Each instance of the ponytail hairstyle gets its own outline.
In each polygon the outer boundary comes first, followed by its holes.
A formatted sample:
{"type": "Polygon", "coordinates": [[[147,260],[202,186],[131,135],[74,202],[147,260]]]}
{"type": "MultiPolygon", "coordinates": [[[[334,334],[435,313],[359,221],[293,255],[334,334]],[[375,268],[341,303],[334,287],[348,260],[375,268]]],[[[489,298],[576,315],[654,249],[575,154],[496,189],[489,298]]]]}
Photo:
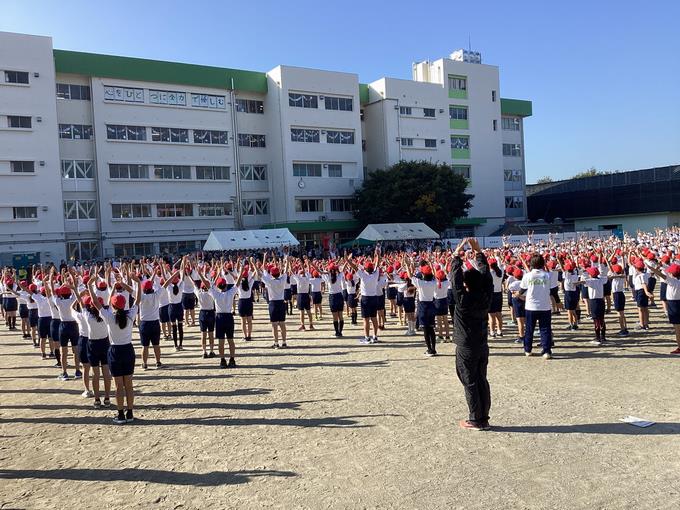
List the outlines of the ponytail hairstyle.
{"type": "Polygon", "coordinates": [[[179,293],[179,289],[178,284],[173,281],[172,286],[172,291],[173,295],[177,295],[179,293]]]}
{"type": "Polygon", "coordinates": [[[331,269],[330,272],[330,279],[332,284],[335,284],[337,280],[338,273],[337,270],[333,269],[331,269]]]}
{"type": "Polygon", "coordinates": [[[249,284],[248,279],[246,278],[242,278],[241,285],[242,290],[244,291],[248,291],[250,287],[249,284]]]}
{"type": "Polygon", "coordinates": [[[98,309],[94,306],[86,306],[86,310],[88,311],[91,316],[95,318],[97,322],[102,322],[102,318],[100,314],[98,309]]]}
{"type": "Polygon", "coordinates": [[[122,309],[117,309],[115,312],[114,316],[116,324],[121,328],[119,329],[125,329],[128,323],[128,315],[126,310],[122,309]]]}

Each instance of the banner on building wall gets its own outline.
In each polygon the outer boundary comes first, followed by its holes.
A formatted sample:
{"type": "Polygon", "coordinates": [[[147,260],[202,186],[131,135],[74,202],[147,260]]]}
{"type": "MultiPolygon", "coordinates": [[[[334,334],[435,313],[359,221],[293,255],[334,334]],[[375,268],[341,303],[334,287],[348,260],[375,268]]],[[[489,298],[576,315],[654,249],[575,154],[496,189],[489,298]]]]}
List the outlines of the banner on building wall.
{"type": "MultiPolygon", "coordinates": [[[[591,239],[604,238],[610,238],[615,232],[608,230],[606,231],[588,231],[561,233],[552,234],[552,240],[558,243],[573,240],[584,237],[591,239]]],[[[494,249],[503,247],[503,237],[476,237],[481,247],[487,249],[494,249]]],[[[526,243],[528,238],[525,234],[521,236],[508,236],[504,239],[511,244],[526,243]]],[[[545,242],[550,242],[551,234],[536,234],[531,236],[534,244],[545,242]]],[[[449,238],[441,240],[444,245],[450,245],[453,249],[463,240],[459,238],[449,238]]]]}

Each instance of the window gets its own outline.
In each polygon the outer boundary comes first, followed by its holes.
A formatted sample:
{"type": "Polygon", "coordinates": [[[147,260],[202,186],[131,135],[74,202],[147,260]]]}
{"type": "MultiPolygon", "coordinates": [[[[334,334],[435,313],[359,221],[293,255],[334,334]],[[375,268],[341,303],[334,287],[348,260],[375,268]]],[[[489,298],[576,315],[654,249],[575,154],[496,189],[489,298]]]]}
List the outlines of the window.
{"type": "Polygon", "coordinates": [[[149,179],[148,165],[134,164],[109,164],[109,173],[111,179],[149,179]]]}
{"type": "Polygon", "coordinates": [[[511,190],[516,191],[523,190],[523,176],[521,170],[504,169],[504,178],[505,190],[511,190]]]}
{"type": "Polygon", "coordinates": [[[413,146],[413,138],[409,138],[403,137],[401,139],[401,146],[405,146],[408,147],[413,146]]]}
{"type": "Polygon", "coordinates": [[[467,90],[467,81],[466,77],[450,75],[448,77],[448,85],[449,89],[458,90],[467,90]]]}
{"type": "Polygon", "coordinates": [[[196,179],[201,180],[230,180],[230,167],[226,166],[196,166],[196,179]]]}
{"type": "Polygon", "coordinates": [[[324,102],[325,100],[325,110],[353,111],[353,98],[333,97],[326,96],[324,102]]]}
{"type": "Polygon", "coordinates": [[[254,199],[252,200],[242,200],[242,213],[244,216],[263,215],[268,215],[268,199],[254,199]]]}
{"type": "Polygon", "coordinates": [[[187,217],[194,216],[193,211],[193,204],[189,203],[161,203],[157,205],[157,217],[161,218],[172,217],[187,217]]]}
{"type": "Polygon", "coordinates": [[[59,137],[62,139],[81,139],[88,140],[93,138],[93,131],[91,125],[63,124],[59,124],[59,137]]]}
{"type": "Polygon", "coordinates": [[[315,163],[293,163],[293,175],[297,177],[322,177],[321,164],[315,163]]]}
{"type": "Polygon", "coordinates": [[[291,141],[295,142],[320,143],[320,131],[313,129],[291,128],[291,141]]]}
{"type": "Polygon", "coordinates": [[[505,209],[523,209],[523,197],[519,196],[505,196],[505,209]]]}
{"type": "Polygon", "coordinates": [[[96,201],[92,200],[66,200],[64,203],[64,215],[66,220],[75,220],[96,219],[96,201]]]}
{"type": "Polygon", "coordinates": [[[81,100],[91,100],[90,91],[90,87],[86,85],[67,84],[57,83],[56,85],[57,97],[58,99],[81,100]]]}
{"type": "Polygon", "coordinates": [[[35,173],[35,161],[10,161],[10,168],[12,173],[35,173]]]}
{"type": "Polygon", "coordinates": [[[25,84],[29,84],[29,73],[20,71],[5,71],[5,83],[25,84]]]}
{"type": "Polygon", "coordinates": [[[142,126],[114,125],[107,125],[107,139],[112,140],[141,141],[145,141],[147,137],[146,127],[142,126]]]}
{"type": "Polygon", "coordinates": [[[186,106],[186,92],[157,90],[149,89],[149,102],[152,104],[173,105],[186,106]]]}
{"type": "Polygon", "coordinates": [[[451,136],[451,148],[456,149],[469,149],[469,137],[465,136],[451,136]]]}
{"type": "Polygon", "coordinates": [[[354,144],[354,131],[344,131],[326,130],[326,142],[336,144],[354,144]]]}
{"type": "Polygon", "coordinates": [[[342,165],[340,164],[328,164],[328,176],[331,177],[342,177],[342,165]]]}
{"type": "Polygon", "coordinates": [[[104,86],[104,99],[106,100],[127,102],[144,103],[144,89],[138,88],[108,86],[104,86]]]}
{"type": "Polygon", "coordinates": [[[460,166],[452,166],[452,168],[453,172],[466,178],[466,179],[470,179],[470,166],[462,166],[458,165],[460,166]]]}
{"type": "Polygon", "coordinates": [[[492,121],[492,125],[493,131],[497,131],[497,119],[493,119],[492,121]]]}
{"type": "Polygon", "coordinates": [[[232,216],[232,203],[199,203],[198,205],[199,217],[215,217],[232,216]]]}
{"type": "Polygon", "coordinates": [[[67,179],[94,179],[94,161],[90,160],[61,160],[61,168],[62,178],[67,179]]]}
{"type": "Polygon", "coordinates": [[[512,117],[502,117],[502,129],[505,130],[515,131],[519,131],[520,127],[520,122],[518,118],[512,117]]]}
{"type": "Polygon", "coordinates": [[[159,252],[162,254],[169,255],[184,254],[192,252],[197,249],[197,242],[192,240],[188,240],[186,241],[173,241],[159,242],[159,252]]]}
{"type": "Polygon", "coordinates": [[[21,207],[13,207],[13,219],[37,219],[37,207],[27,206],[23,206],[21,207]]]}
{"type": "Polygon", "coordinates": [[[401,106],[400,105],[399,110],[400,115],[412,115],[412,109],[411,107],[401,106]]]}
{"type": "Polygon", "coordinates": [[[150,242],[151,243],[134,243],[114,244],[114,257],[140,257],[154,254],[154,243],[150,242]]]}
{"type": "Polygon", "coordinates": [[[492,102],[495,102],[496,100],[496,91],[494,90],[491,91],[492,102]]]}
{"type": "Polygon", "coordinates": [[[189,142],[188,131],[187,129],[173,128],[151,127],[152,141],[158,142],[187,143],[189,142]]]}
{"type": "Polygon", "coordinates": [[[455,120],[468,120],[468,108],[464,106],[450,106],[449,111],[450,119],[455,120]]]}
{"type": "Polygon", "coordinates": [[[25,116],[7,115],[8,125],[9,128],[31,128],[31,116],[25,116]]]}
{"type": "Polygon", "coordinates": [[[267,169],[266,165],[240,165],[240,176],[241,180],[256,181],[267,181],[267,169]]]}
{"type": "Polygon", "coordinates": [[[323,212],[324,208],[323,199],[297,199],[295,203],[296,208],[296,212],[303,212],[301,213],[310,212],[323,212]]]}
{"type": "Polygon", "coordinates": [[[246,99],[236,99],[236,111],[238,112],[258,114],[263,114],[264,112],[263,101],[246,99]]]}
{"type": "Polygon", "coordinates": [[[349,198],[331,198],[330,201],[330,211],[335,212],[349,212],[353,211],[353,207],[354,203],[353,199],[349,198]]]}
{"type": "Polygon", "coordinates": [[[66,243],[68,258],[72,260],[87,260],[95,258],[98,256],[98,245],[97,241],[78,241],[66,243]]]}
{"type": "Polygon", "coordinates": [[[191,107],[196,107],[218,109],[226,109],[226,104],[225,97],[221,96],[204,94],[191,94],[191,107]]]}
{"type": "Polygon", "coordinates": [[[425,147],[428,148],[435,148],[437,147],[437,143],[436,139],[425,139],[425,147]]]}
{"type": "Polygon", "coordinates": [[[429,117],[434,118],[435,116],[435,109],[433,108],[423,108],[424,117],[429,117]]]}
{"type": "Polygon", "coordinates": [[[318,108],[318,95],[313,95],[297,93],[289,93],[289,107],[314,108],[314,109],[318,108]]]}
{"type": "Polygon", "coordinates": [[[265,148],[265,135],[255,134],[238,134],[238,140],[239,146],[248,147],[254,147],[265,148]]]}
{"type": "Polygon", "coordinates": [[[187,180],[191,179],[191,174],[190,167],[185,165],[156,165],[154,168],[154,176],[156,179],[171,180],[187,180]]]}
{"type": "Polygon", "coordinates": [[[503,156],[520,157],[521,155],[521,148],[519,144],[503,144],[503,156]]]}
{"type": "Polygon", "coordinates": [[[228,145],[228,131],[223,131],[211,130],[193,129],[193,137],[194,143],[203,144],[217,144],[228,145]]]}
{"type": "Polygon", "coordinates": [[[112,219],[148,218],[151,218],[151,204],[112,204],[112,219]]]}

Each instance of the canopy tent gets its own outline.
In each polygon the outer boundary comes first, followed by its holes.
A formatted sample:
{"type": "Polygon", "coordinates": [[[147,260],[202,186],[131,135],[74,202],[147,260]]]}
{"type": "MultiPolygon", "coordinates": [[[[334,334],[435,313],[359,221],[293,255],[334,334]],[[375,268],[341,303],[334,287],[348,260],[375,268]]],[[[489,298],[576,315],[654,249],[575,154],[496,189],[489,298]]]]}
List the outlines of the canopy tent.
{"type": "Polygon", "coordinates": [[[284,246],[298,246],[299,242],[286,227],[280,229],[251,230],[235,231],[212,231],[203,247],[203,251],[217,251],[278,248],[284,246]]]}
{"type": "Polygon", "coordinates": [[[345,248],[356,247],[367,246],[375,244],[375,241],[371,241],[364,239],[356,238],[358,239],[353,239],[345,242],[337,246],[340,248],[345,248]]]}
{"type": "Polygon", "coordinates": [[[357,238],[368,241],[391,241],[414,240],[439,239],[439,235],[424,223],[387,223],[383,224],[371,224],[367,225],[357,238]]]}

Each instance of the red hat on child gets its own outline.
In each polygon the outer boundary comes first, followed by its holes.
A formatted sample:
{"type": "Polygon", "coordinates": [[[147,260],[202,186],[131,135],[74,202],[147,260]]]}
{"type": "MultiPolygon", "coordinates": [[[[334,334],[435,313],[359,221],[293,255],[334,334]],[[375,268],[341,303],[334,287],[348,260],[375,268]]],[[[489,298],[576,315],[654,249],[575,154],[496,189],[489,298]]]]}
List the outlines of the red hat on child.
{"type": "Polygon", "coordinates": [[[146,280],[142,282],[141,287],[143,291],[145,291],[153,289],[153,282],[150,280],[146,280]]]}
{"type": "Polygon", "coordinates": [[[270,271],[271,276],[275,277],[273,278],[278,278],[280,275],[280,271],[278,267],[273,267],[270,271]]]}
{"type": "Polygon", "coordinates": [[[680,265],[676,264],[671,264],[666,270],[666,272],[675,278],[680,278],[680,265]]]}
{"type": "Polygon", "coordinates": [[[513,272],[513,277],[518,280],[523,278],[523,272],[520,268],[516,268],[513,272]]]}
{"type": "Polygon", "coordinates": [[[590,267],[585,271],[593,278],[595,278],[599,276],[599,270],[595,267],[590,267]]]}
{"type": "Polygon", "coordinates": [[[432,270],[431,266],[427,265],[429,266],[423,266],[421,270],[422,274],[425,275],[432,275],[432,270]]]}
{"type": "Polygon", "coordinates": [[[621,274],[623,271],[623,270],[622,266],[618,264],[615,264],[611,266],[613,272],[617,274],[621,274]]]}
{"type": "Polygon", "coordinates": [[[104,290],[108,287],[107,286],[106,282],[102,281],[99,281],[97,284],[97,288],[100,290],[104,290]]]}
{"type": "Polygon", "coordinates": [[[226,280],[223,278],[221,277],[217,279],[215,283],[216,285],[216,286],[220,287],[224,285],[226,285],[226,280]]]}
{"type": "Polygon", "coordinates": [[[111,304],[115,309],[119,310],[123,310],[125,306],[126,302],[126,297],[121,294],[115,294],[111,299],[111,304]]]}
{"type": "Polygon", "coordinates": [[[442,281],[446,279],[446,274],[443,270],[439,269],[441,270],[437,270],[435,274],[435,278],[440,281],[442,281]]]}
{"type": "Polygon", "coordinates": [[[32,293],[36,293],[38,288],[37,289],[37,285],[33,283],[31,283],[28,287],[29,291],[32,293]]]}

